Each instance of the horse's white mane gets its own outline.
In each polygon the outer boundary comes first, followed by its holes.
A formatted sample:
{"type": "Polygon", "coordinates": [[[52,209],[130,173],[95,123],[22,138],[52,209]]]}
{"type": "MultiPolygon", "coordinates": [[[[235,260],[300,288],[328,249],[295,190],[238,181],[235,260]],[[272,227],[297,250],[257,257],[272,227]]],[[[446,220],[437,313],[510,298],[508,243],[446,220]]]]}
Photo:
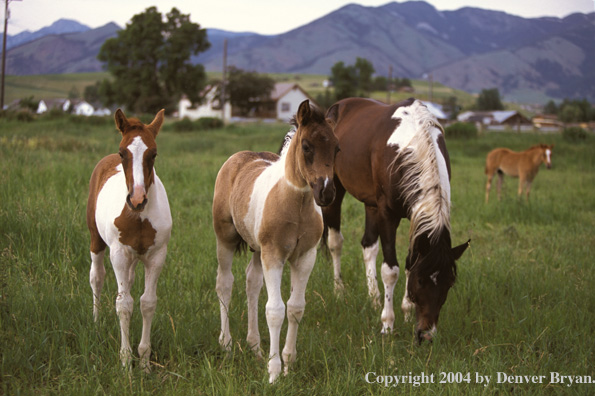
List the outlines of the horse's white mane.
{"type": "Polygon", "coordinates": [[[408,145],[399,149],[391,167],[393,174],[403,167],[407,169],[398,181],[401,193],[409,209],[410,227],[409,239],[411,244],[419,236],[427,232],[430,241],[435,242],[444,228],[450,231],[450,202],[449,191],[444,191],[440,178],[437,149],[433,141],[432,129],[437,128],[443,133],[443,128],[436,119],[429,111],[425,105],[421,105],[412,109],[407,116],[414,117],[413,121],[416,131],[408,145]]]}
{"type": "Polygon", "coordinates": [[[289,148],[291,142],[297,130],[295,126],[289,131],[288,131],[284,139],[281,150],[280,151],[280,156],[282,157],[286,155],[289,148]]]}

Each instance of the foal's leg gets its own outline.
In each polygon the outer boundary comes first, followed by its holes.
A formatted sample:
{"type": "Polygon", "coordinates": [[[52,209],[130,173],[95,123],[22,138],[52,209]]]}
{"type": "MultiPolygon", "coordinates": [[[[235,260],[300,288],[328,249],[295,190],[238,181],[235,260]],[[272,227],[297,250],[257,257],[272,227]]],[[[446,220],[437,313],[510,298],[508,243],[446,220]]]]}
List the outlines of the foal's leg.
{"type": "Polygon", "coordinates": [[[281,294],[281,284],[284,260],[279,258],[272,254],[263,251],[261,254],[265,284],[267,289],[268,299],[266,305],[266,316],[270,337],[270,347],[268,367],[269,377],[269,382],[273,383],[277,378],[281,372],[282,365],[279,350],[280,332],[285,316],[285,306],[281,294]]]}
{"type": "Polygon", "coordinates": [[[373,299],[373,303],[376,307],[380,307],[380,294],[377,281],[376,260],[379,249],[379,244],[378,239],[379,235],[378,230],[378,222],[380,221],[377,208],[366,206],[365,209],[365,231],[361,241],[362,246],[369,296],[373,299]]]}
{"type": "Polygon", "coordinates": [[[228,317],[234,278],[231,270],[234,252],[234,248],[217,239],[217,250],[218,268],[216,284],[216,289],[220,304],[221,330],[219,341],[221,346],[228,350],[231,350],[231,336],[229,326],[229,317],[228,317]]]}
{"type": "Polygon", "coordinates": [[[145,279],[144,292],[140,299],[140,307],[143,318],[142,337],[138,349],[140,360],[140,366],[144,371],[149,372],[150,368],[149,362],[151,351],[151,344],[150,335],[152,322],[156,308],[157,302],[157,296],[156,292],[158,279],[164,265],[167,251],[166,246],[145,260],[145,279]]]}
{"type": "Polygon", "coordinates": [[[101,293],[105,278],[106,273],[104,263],[105,248],[97,253],[91,252],[90,284],[93,292],[93,313],[94,321],[97,322],[99,315],[99,309],[100,299],[101,293]]]}
{"type": "Polygon", "coordinates": [[[525,184],[526,199],[527,203],[529,201],[529,197],[532,183],[532,180],[527,180],[525,184]]]}
{"type": "Polygon", "coordinates": [[[306,304],[305,297],[305,292],[309,277],[314,266],[316,258],[316,248],[313,248],[301,257],[294,263],[291,264],[291,296],[287,303],[288,329],[285,345],[283,351],[283,360],[285,364],[284,373],[287,374],[290,366],[296,359],[297,354],[296,343],[298,327],[304,313],[306,304]]]}
{"type": "Polygon", "coordinates": [[[341,209],[342,201],[345,195],[345,190],[337,177],[335,177],[334,180],[336,191],[335,199],[332,204],[322,209],[323,211],[324,222],[328,230],[327,244],[330,251],[333,263],[334,273],[334,289],[336,293],[342,291],[344,287],[341,275],[341,257],[343,242],[344,238],[340,231],[341,221],[341,209]]]}
{"type": "Polygon", "coordinates": [[[498,200],[501,200],[501,193],[503,182],[504,175],[503,172],[498,172],[497,192],[498,196],[498,200]]]}
{"type": "Polygon", "coordinates": [[[248,311],[248,323],[247,342],[250,347],[258,357],[263,357],[260,348],[260,335],[258,325],[258,303],[259,295],[263,285],[263,273],[260,252],[254,252],[251,260],[246,270],[246,288],[248,311]]]}
{"type": "Polygon", "coordinates": [[[518,198],[521,199],[522,197],[523,187],[525,183],[525,177],[522,173],[521,175],[520,173],[519,178],[518,194],[518,198]]]}
{"type": "Polygon", "coordinates": [[[485,196],[485,203],[487,204],[489,200],[489,192],[490,194],[492,180],[494,175],[493,172],[487,174],[487,178],[485,196]]]}
{"type": "Polygon", "coordinates": [[[131,361],[131,349],[129,339],[129,331],[130,321],[133,309],[133,299],[130,294],[131,285],[129,277],[130,271],[130,267],[136,265],[138,259],[128,257],[126,252],[122,249],[114,248],[110,248],[110,257],[113,269],[114,270],[118,286],[118,294],[116,300],[116,310],[120,321],[121,335],[121,342],[120,357],[123,365],[128,366],[131,361]]]}

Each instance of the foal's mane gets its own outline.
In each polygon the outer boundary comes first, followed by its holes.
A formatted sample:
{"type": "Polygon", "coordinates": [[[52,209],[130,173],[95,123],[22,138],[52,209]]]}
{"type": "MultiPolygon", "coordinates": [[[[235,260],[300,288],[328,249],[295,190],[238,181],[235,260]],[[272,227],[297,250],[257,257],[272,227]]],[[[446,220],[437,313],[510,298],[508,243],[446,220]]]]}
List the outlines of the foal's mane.
{"type": "Polygon", "coordinates": [[[439,166],[435,146],[432,140],[431,129],[435,127],[444,132],[442,127],[425,106],[420,106],[418,111],[412,112],[417,130],[408,147],[399,149],[391,165],[393,175],[402,169],[401,176],[397,181],[401,196],[404,200],[407,207],[411,224],[409,234],[410,246],[413,246],[413,241],[424,233],[432,243],[436,243],[443,229],[450,231],[450,204],[447,192],[443,189],[440,181],[439,166]]]}

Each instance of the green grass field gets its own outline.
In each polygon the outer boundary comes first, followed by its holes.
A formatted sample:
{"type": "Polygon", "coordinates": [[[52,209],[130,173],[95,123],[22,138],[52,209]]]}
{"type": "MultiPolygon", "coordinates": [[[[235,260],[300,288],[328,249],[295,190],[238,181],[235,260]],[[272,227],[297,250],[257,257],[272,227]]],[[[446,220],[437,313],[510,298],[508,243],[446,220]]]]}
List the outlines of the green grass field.
{"type": "MultiPolygon", "coordinates": [[[[423,394],[540,395],[595,394],[595,384],[550,383],[550,375],[595,376],[595,311],[593,255],[595,244],[595,148],[592,135],[585,144],[566,143],[560,135],[494,133],[471,140],[447,140],[452,164],[452,218],[453,244],[472,239],[471,247],[459,261],[457,282],[443,307],[436,340],[417,346],[412,323],[403,323],[399,307],[404,287],[403,278],[397,283],[395,335],[381,336],[380,313],[368,299],[359,242],[363,231],[363,205],[348,197],[343,206],[344,259],[342,271],[347,290],[341,298],[334,295],[330,259],[320,253],[308,286],[306,314],[298,332],[298,360],[289,375],[269,386],[266,362],[255,359],[245,344],[247,322],[244,269],[249,257],[237,257],[234,268],[235,284],[231,310],[233,352],[225,354],[218,345],[219,306],[215,290],[216,262],[210,210],[216,172],[229,155],[240,150],[276,150],[288,127],[284,125],[235,125],[207,132],[175,133],[167,123],[158,138],[159,152],[156,168],[168,191],[174,223],[167,262],[158,285],[159,300],[152,330],[152,374],[143,374],[136,365],[127,372],[119,364],[119,328],[114,305],[117,289],[109,262],[98,324],[93,323],[91,289],[89,285],[89,239],[85,221],[88,181],[95,163],[116,150],[120,139],[111,120],[91,123],[74,117],[25,123],[0,120],[0,394],[119,395],[123,394],[180,395],[302,394],[306,395],[423,394]],[[506,179],[504,200],[484,205],[484,159],[487,152],[498,145],[520,150],[538,142],[555,143],[552,171],[542,168],[534,183],[530,204],[516,200],[516,180],[506,179]],[[379,378],[403,375],[408,382],[386,388],[379,378]],[[502,372],[525,383],[503,383],[502,372]],[[526,383],[524,376],[533,376],[538,383],[526,383]],[[490,384],[479,383],[479,376],[490,378],[490,384]]],[[[130,329],[134,355],[140,339],[141,317],[138,303],[143,287],[143,270],[139,267],[133,293],[135,308],[130,329]]],[[[401,269],[405,263],[408,222],[402,221],[397,240],[401,269]]],[[[268,354],[268,332],[264,315],[265,289],[260,298],[260,329],[264,351],[268,354]]],[[[288,298],[289,282],[284,280],[284,299],[288,298]]]]}

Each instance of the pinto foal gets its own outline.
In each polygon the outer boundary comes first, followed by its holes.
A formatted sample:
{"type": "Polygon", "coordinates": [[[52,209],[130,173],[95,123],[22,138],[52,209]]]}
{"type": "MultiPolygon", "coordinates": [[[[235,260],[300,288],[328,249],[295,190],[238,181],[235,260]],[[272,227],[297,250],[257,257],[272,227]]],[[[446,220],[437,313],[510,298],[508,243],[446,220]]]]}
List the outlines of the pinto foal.
{"type": "Polygon", "coordinates": [[[157,151],[155,140],[163,122],[164,110],[159,112],[151,124],[146,125],[134,118],[128,119],[119,108],[115,114],[116,125],[122,136],[118,154],[113,154],[103,158],[96,166],[91,177],[87,210],[87,223],[91,236],[91,261],[90,280],[94,303],[93,309],[94,321],[98,320],[99,301],[105,277],[104,257],[106,245],[110,247],[110,259],[118,284],[118,294],[116,300],[116,310],[120,321],[121,335],[120,357],[123,365],[128,366],[131,361],[131,349],[129,341],[129,328],[133,307],[133,299],[130,294],[135,275],[135,267],[139,260],[145,265],[145,290],[139,301],[143,318],[142,336],[138,349],[141,367],[146,371],[150,370],[149,360],[151,351],[150,331],[157,301],[156,291],[158,278],[165,262],[168,242],[171,234],[172,220],[166,191],[153,167],[157,151]]]}
{"type": "Polygon", "coordinates": [[[323,232],[323,221],[320,207],[330,204],[334,198],[333,169],[338,143],[331,127],[321,112],[311,107],[306,99],[300,106],[295,119],[297,127],[292,138],[286,138],[286,143],[280,157],[273,153],[239,152],[230,157],[219,171],[215,186],[213,205],[213,220],[217,241],[218,271],[216,289],[220,302],[221,324],[220,344],[227,349],[231,349],[231,337],[228,317],[234,278],[231,269],[234,252],[243,244],[247,244],[254,253],[246,271],[246,287],[248,307],[248,343],[255,353],[260,356],[260,336],[258,328],[258,297],[263,284],[263,274],[267,290],[266,317],[270,334],[270,350],[268,368],[270,383],[274,382],[281,372],[282,363],[279,351],[280,332],[285,316],[285,307],[281,294],[281,282],[284,263],[289,260],[291,267],[291,296],[287,302],[288,330],[283,355],[286,375],[289,366],[296,358],[296,345],[297,329],[305,310],[305,289],[316,258],[316,249],[323,232]]]}

